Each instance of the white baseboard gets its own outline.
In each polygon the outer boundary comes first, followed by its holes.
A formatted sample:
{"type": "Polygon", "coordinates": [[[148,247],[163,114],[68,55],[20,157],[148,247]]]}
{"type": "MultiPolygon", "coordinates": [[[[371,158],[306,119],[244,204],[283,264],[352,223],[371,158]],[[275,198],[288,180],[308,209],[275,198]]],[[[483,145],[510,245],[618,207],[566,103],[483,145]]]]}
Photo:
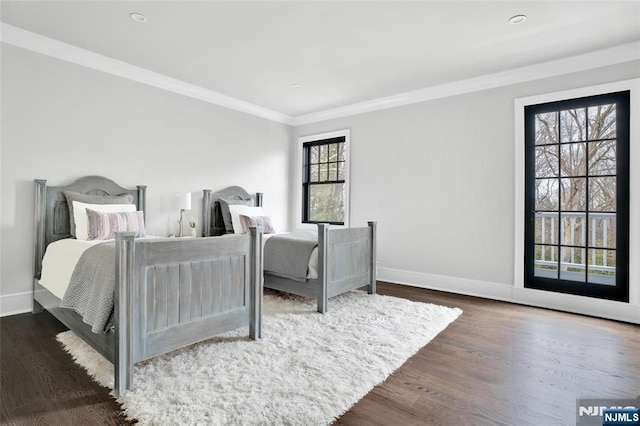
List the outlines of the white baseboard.
{"type": "MultiPolygon", "coordinates": [[[[377,278],[382,281],[447,292],[467,295],[527,305],[604,318],[633,323],[640,324],[640,305],[632,303],[625,303],[579,296],[529,289],[517,288],[504,284],[447,276],[379,267],[377,271],[377,278]]],[[[0,317],[31,312],[33,300],[32,292],[20,293],[0,296],[0,317]]]]}
{"type": "Polygon", "coordinates": [[[574,313],[639,324],[640,324],[640,305],[632,303],[626,303],[565,294],[548,292],[530,289],[516,288],[510,285],[432,274],[379,267],[377,271],[377,280],[424,288],[497,300],[574,313]]]}
{"type": "Polygon", "coordinates": [[[0,317],[1,317],[24,313],[32,311],[33,303],[33,292],[25,292],[23,293],[19,293],[0,296],[0,317]]]}
{"type": "Polygon", "coordinates": [[[482,281],[447,276],[417,272],[378,267],[377,272],[377,280],[409,285],[424,288],[493,299],[507,301],[511,301],[512,297],[512,287],[508,285],[482,281]]]}

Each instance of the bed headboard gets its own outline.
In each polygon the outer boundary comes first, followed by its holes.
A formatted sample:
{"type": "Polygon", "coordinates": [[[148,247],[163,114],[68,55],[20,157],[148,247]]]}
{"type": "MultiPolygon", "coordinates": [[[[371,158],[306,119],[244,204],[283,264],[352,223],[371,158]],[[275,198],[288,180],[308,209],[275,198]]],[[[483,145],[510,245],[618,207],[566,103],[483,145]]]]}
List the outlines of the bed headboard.
{"type": "Polygon", "coordinates": [[[63,186],[47,186],[47,180],[35,179],[35,202],[34,231],[35,263],[34,276],[38,276],[41,271],[41,265],[46,247],[52,242],[65,238],[71,238],[69,210],[63,191],[71,191],[95,195],[114,195],[129,194],[133,195],[133,202],[144,214],[146,206],[146,186],[140,185],[135,189],[131,190],[120,186],[111,180],[100,176],[88,176],[79,179],[69,185],[63,186]]]}
{"type": "Polygon", "coordinates": [[[263,194],[261,193],[250,194],[240,186],[230,186],[214,193],[209,189],[203,189],[203,220],[202,225],[204,237],[224,235],[226,232],[218,199],[233,200],[253,200],[255,206],[262,206],[263,194]]]}

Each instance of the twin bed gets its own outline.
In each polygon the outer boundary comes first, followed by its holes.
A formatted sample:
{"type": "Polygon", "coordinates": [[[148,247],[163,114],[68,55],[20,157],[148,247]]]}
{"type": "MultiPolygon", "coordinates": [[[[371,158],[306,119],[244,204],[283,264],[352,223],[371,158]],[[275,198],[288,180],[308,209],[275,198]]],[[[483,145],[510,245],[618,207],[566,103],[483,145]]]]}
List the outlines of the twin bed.
{"type": "MultiPolygon", "coordinates": [[[[369,294],[376,294],[376,222],[369,222],[367,227],[353,228],[330,227],[322,223],[317,225],[317,234],[311,237],[306,233],[295,233],[271,236],[265,232],[264,263],[264,287],[317,299],[317,309],[321,314],[328,311],[328,298],[366,286],[369,294]],[[297,269],[307,271],[307,274],[292,274],[288,269],[282,270],[282,257],[289,258],[296,257],[294,249],[274,254],[278,247],[294,244],[301,250],[305,249],[305,243],[300,241],[313,239],[316,248],[312,250],[307,264],[297,269]]],[[[225,235],[230,232],[238,233],[238,229],[231,229],[225,222],[225,204],[239,203],[240,206],[252,205],[258,208],[262,206],[263,193],[250,194],[240,186],[231,186],[215,193],[208,189],[203,189],[203,236],[225,235]]],[[[242,212],[245,207],[241,207],[238,212],[242,212]]]]}
{"type": "Polygon", "coordinates": [[[72,238],[73,218],[79,214],[69,209],[83,205],[69,202],[72,193],[107,202],[115,197],[128,197],[140,217],[145,214],[146,186],[127,189],[104,177],[87,176],[67,186],[48,186],[45,180],[35,180],[34,284],[34,314],[45,309],[114,364],[114,392],[121,394],[133,388],[133,367],[136,363],[243,326],[249,326],[249,337],[254,340],[262,337],[262,286],[317,299],[318,312],[326,313],[330,297],[365,286],[372,295],[376,289],[376,223],[360,228],[332,228],[319,223],[317,235],[303,243],[311,254],[301,267],[306,273],[300,278],[263,268],[265,259],[272,264],[286,262],[296,250],[279,254],[272,247],[289,245],[281,235],[263,235],[263,230],[271,231],[268,223],[245,223],[246,234],[223,238],[216,237],[229,233],[222,216],[221,204],[229,202],[261,207],[263,194],[250,195],[241,187],[229,187],[215,193],[203,191],[203,238],[138,238],[134,232],[117,232],[114,242],[95,243],[72,238]],[[112,313],[107,323],[93,324],[80,314],[81,309],[69,309],[65,285],[76,280],[81,288],[86,276],[99,275],[112,272],[113,290],[95,285],[91,293],[112,293],[112,313]],[[52,265],[73,264],[68,267],[62,288],[52,285],[52,265]],[[97,272],[89,263],[87,275],[77,275],[81,263],[91,256],[102,258],[103,268],[97,272]]]}
{"type": "Polygon", "coordinates": [[[136,363],[240,327],[248,325],[251,339],[259,339],[262,335],[262,231],[254,228],[249,235],[241,238],[200,238],[196,239],[156,238],[151,239],[135,238],[133,233],[116,234],[115,243],[114,285],[113,324],[106,332],[95,333],[74,310],[60,307],[61,299],[41,284],[43,259],[46,252],[55,251],[56,242],[69,239],[71,230],[70,217],[65,191],[108,197],[130,193],[137,210],[145,211],[146,186],[139,186],[134,190],[128,190],[105,178],[90,175],[67,186],[47,186],[45,180],[35,180],[35,215],[34,314],[44,308],[114,364],[114,391],[119,395],[133,387],[133,367],[136,363]]]}

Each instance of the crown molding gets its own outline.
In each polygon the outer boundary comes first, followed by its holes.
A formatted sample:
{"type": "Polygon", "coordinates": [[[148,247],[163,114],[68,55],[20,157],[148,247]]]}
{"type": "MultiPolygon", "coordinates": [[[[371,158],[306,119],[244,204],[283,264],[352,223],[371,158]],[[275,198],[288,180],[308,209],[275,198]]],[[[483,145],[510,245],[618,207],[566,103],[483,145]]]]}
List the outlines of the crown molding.
{"type": "Polygon", "coordinates": [[[213,104],[273,121],[293,126],[297,126],[407,105],[541,79],[640,59],[640,41],[561,59],[425,88],[361,102],[345,106],[293,117],[286,114],[268,109],[189,83],[44,36],[4,23],[0,23],[0,41],[31,51],[117,76],[213,104]]]}
{"type": "Polygon", "coordinates": [[[0,40],[5,43],[58,59],[134,81],[157,88],[186,96],[216,105],[284,124],[291,125],[292,117],[282,113],[264,108],[238,99],[152,71],[47,37],[4,23],[0,23],[0,40]]]}
{"type": "Polygon", "coordinates": [[[345,106],[293,117],[291,125],[296,126],[334,119],[412,104],[515,84],[586,70],[632,61],[640,59],[640,42],[633,42],[614,47],[552,61],[476,77],[375,99],[345,106]]]}

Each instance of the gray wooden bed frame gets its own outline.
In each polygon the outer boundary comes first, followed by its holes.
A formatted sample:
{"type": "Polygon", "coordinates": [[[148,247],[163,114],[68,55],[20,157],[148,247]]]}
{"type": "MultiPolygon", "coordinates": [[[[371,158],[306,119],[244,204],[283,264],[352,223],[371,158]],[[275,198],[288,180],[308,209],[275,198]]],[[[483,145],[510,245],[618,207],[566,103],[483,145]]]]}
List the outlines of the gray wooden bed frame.
{"type": "MultiPolygon", "coordinates": [[[[317,312],[326,313],[328,308],[328,298],[366,286],[369,294],[376,294],[376,222],[368,222],[368,227],[352,228],[343,228],[331,227],[326,224],[318,224],[318,278],[300,282],[264,272],[264,287],[317,299],[317,312]]],[[[263,193],[252,195],[239,186],[231,186],[214,193],[209,189],[203,189],[203,236],[224,235],[225,229],[218,201],[221,198],[228,200],[254,200],[255,206],[262,206],[263,193]]]]}
{"type": "Polygon", "coordinates": [[[139,210],[145,210],[146,186],[139,186],[133,190],[124,189],[109,179],[97,176],[87,176],[67,186],[47,186],[46,180],[35,180],[34,295],[33,313],[40,313],[44,308],[114,364],[115,381],[113,390],[119,395],[133,388],[133,364],[249,324],[249,338],[256,340],[262,338],[262,229],[252,228],[250,235],[245,238],[181,238],[135,239],[132,233],[118,233],[116,240],[116,273],[114,327],[106,333],[95,334],[76,312],[60,307],[60,300],[40,284],[43,257],[48,244],[63,238],[70,238],[69,212],[63,191],[67,190],[89,194],[107,195],[132,194],[139,210]]]}

